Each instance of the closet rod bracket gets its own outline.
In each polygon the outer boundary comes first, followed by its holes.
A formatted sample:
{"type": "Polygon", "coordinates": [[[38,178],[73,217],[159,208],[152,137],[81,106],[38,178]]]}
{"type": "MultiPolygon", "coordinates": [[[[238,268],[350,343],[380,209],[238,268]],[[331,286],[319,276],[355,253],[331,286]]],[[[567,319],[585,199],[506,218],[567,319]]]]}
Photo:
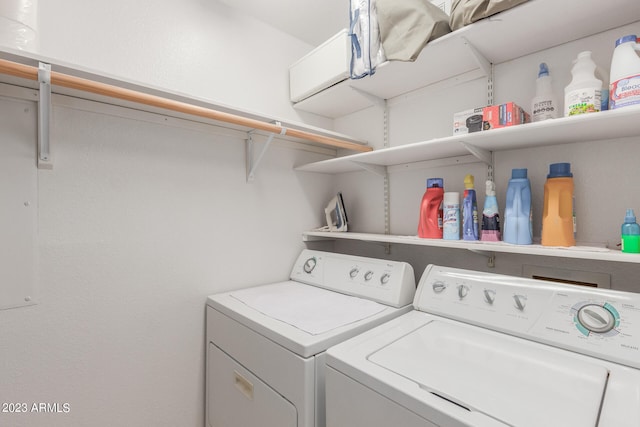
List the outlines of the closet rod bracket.
{"type": "Polygon", "coordinates": [[[51,65],[40,61],[38,71],[39,92],[38,113],[38,160],[37,164],[39,169],[52,169],[53,165],[51,160],[50,143],[50,128],[51,106],[51,65]]]}
{"type": "MultiPolygon", "coordinates": [[[[254,160],[254,150],[255,142],[253,139],[254,130],[247,131],[247,137],[245,146],[246,148],[245,153],[246,157],[247,183],[253,182],[255,179],[255,173],[265,154],[269,148],[276,134],[274,133],[269,133],[266,141],[257,157],[254,160]]],[[[281,123],[276,121],[275,124],[281,127],[280,135],[285,135],[287,131],[286,127],[282,127],[281,123]]]]}

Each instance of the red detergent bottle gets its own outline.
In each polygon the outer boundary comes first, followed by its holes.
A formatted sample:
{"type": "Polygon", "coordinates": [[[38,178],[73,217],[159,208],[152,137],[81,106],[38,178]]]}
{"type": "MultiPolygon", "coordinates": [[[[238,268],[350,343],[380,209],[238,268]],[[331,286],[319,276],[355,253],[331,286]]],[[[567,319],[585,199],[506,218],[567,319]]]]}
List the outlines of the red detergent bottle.
{"type": "Polygon", "coordinates": [[[428,238],[443,239],[443,203],[444,191],[442,178],[429,178],[427,181],[427,188],[422,199],[420,210],[420,215],[418,227],[418,236],[422,238],[428,238]]]}

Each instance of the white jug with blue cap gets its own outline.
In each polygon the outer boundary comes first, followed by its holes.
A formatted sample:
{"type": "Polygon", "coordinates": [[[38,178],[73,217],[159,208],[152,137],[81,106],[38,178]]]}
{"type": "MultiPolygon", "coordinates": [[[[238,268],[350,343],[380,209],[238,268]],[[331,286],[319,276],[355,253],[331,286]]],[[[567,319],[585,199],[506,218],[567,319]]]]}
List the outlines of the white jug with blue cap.
{"type": "Polygon", "coordinates": [[[639,54],[640,48],[636,35],[627,35],[616,40],[616,46],[612,58],[610,75],[609,98],[610,109],[614,109],[636,104],[640,104],[640,58],[639,54]]]}

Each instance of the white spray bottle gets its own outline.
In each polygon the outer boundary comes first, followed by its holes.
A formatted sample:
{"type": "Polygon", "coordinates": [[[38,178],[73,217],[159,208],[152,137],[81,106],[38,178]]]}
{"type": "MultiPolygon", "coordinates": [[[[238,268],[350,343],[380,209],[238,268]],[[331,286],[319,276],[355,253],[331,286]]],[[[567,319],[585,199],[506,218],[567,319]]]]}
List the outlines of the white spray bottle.
{"type": "Polygon", "coordinates": [[[532,101],[531,112],[532,122],[536,122],[558,117],[558,103],[552,89],[552,82],[547,64],[543,62],[539,66],[538,77],[536,81],[536,94],[532,101]]]}

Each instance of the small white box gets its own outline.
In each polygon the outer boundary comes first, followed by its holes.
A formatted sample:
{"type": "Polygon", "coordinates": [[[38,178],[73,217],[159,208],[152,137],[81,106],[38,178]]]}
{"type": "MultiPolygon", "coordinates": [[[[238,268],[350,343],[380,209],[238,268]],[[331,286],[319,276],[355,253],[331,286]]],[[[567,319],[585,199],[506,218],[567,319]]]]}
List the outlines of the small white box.
{"type": "Polygon", "coordinates": [[[453,135],[463,134],[481,131],[483,130],[483,111],[484,107],[479,107],[460,112],[454,113],[453,124],[453,135]]]}
{"type": "Polygon", "coordinates": [[[344,29],[289,67],[290,91],[290,101],[298,102],[335,84],[348,78],[350,74],[351,47],[347,29],[344,29]]]}

